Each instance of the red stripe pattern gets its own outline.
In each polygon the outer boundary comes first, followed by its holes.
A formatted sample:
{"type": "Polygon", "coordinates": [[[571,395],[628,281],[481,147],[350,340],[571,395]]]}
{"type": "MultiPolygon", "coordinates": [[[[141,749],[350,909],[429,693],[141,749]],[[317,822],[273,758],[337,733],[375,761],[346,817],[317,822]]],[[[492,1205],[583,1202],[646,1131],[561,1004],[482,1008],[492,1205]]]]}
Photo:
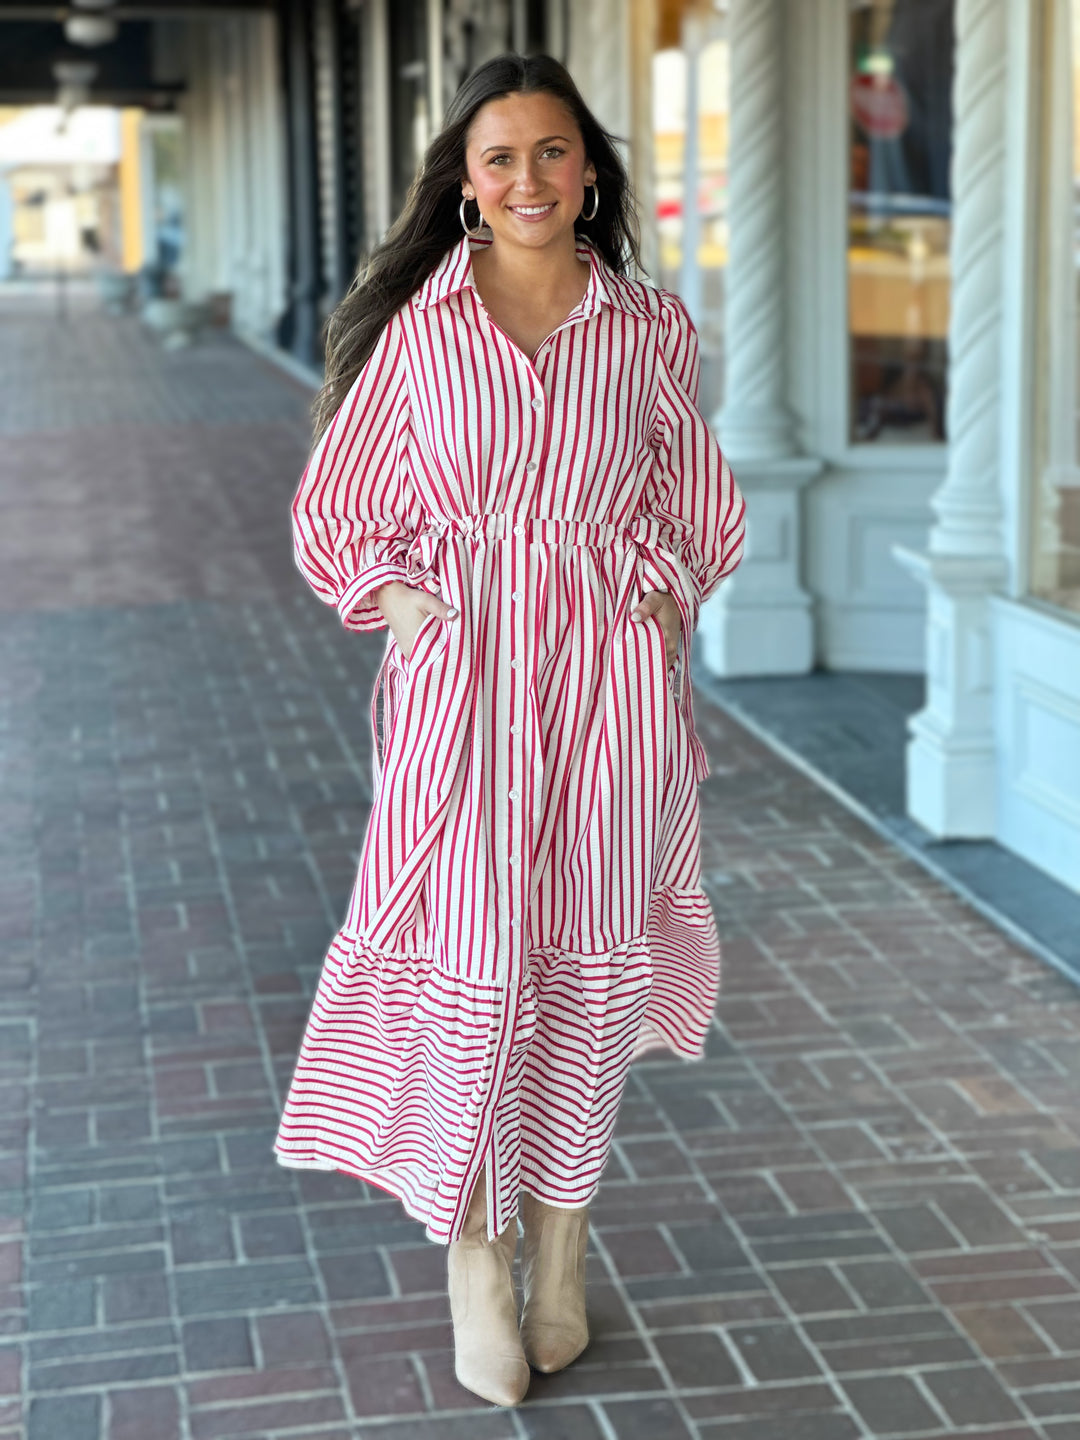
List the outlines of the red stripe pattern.
{"type": "Polygon", "coordinates": [[[435,1242],[457,1239],[476,1174],[487,1165],[489,1234],[506,1228],[522,1187],[551,1205],[584,1206],[596,1192],[630,1061],[654,1048],[700,1058],[717,997],[721,962],[713,915],[701,887],[697,784],[709,771],[694,725],[686,652],[702,604],[740,560],[744,503],[697,401],[699,362],[696,331],[678,297],[615,274],[588,241],[577,246],[591,273],[584,299],[529,359],[489,317],[472,280],[472,243],[463,238],[391,321],[304,471],[293,509],[297,561],[314,590],[356,631],[385,625],[371,592],[392,578],[440,595],[460,612],[453,622],[426,618],[407,659],[391,636],[372,696],[375,796],[348,913],[324,964],[275,1146],[282,1164],[343,1170],[396,1194],[435,1242]],[[651,589],[674,594],[683,620],[679,659],[668,669],[659,620],[632,621],[632,606],[651,589]]]}

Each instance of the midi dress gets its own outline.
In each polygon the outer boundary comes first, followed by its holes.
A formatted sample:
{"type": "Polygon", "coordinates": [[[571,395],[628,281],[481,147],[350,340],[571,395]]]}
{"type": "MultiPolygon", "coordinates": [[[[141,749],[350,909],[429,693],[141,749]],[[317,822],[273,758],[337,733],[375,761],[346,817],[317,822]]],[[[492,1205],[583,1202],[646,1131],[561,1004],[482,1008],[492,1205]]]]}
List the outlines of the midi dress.
{"type": "Polygon", "coordinates": [[[489,317],[473,281],[472,250],[491,241],[463,238],[392,318],[308,463],[293,504],[295,556],[306,579],[352,631],[384,627],[372,591],[394,579],[439,595],[460,612],[454,621],[425,617],[407,658],[390,635],[371,698],[374,796],[346,918],[325,959],[274,1146],[282,1165],[340,1170],[391,1192],[437,1243],[458,1239],[474,1183],[485,1166],[489,1238],[511,1223],[522,1187],[552,1206],[580,1207],[595,1196],[631,1061],[655,1049],[700,1059],[718,995],[721,962],[715,919],[701,886],[698,787],[709,767],[694,725],[687,656],[701,606],[740,560],[744,501],[698,405],[699,356],[696,330],[677,296],[617,273],[585,238],[574,243],[591,270],[584,298],[530,358],[489,317]],[[632,607],[653,589],[673,594],[683,623],[678,659],[668,667],[660,619],[631,620],[632,607]]]}

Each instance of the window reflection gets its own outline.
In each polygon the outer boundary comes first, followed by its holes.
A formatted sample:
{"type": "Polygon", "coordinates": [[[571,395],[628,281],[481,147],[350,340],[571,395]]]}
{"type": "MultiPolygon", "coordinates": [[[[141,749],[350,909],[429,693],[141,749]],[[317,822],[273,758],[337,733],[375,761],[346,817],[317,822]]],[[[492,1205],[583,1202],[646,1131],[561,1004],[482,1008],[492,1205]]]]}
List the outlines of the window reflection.
{"type": "Polygon", "coordinates": [[[1032,532],[1032,590],[1037,597],[1070,613],[1080,613],[1080,360],[1078,356],[1078,285],[1080,281],[1080,0],[1061,0],[1047,26],[1044,67],[1047,114],[1047,147],[1043,167],[1040,309],[1039,422],[1032,532]]]}
{"type": "Polygon", "coordinates": [[[729,51],[725,5],[714,0],[709,11],[690,0],[667,0],[661,9],[656,49],[652,57],[654,192],[657,244],[656,283],[684,297],[699,328],[702,350],[701,407],[708,414],[719,406],[723,384],[724,279],[727,259],[727,182],[729,98],[729,51]]]}
{"type": "Polygon", "coordinates": [[[850,27],[850,166],[848,289],[851,354],[851,439],[858,442],[921,443],[944,441],[950,289],[950,167],[952,132],[951,101],[954,44],[953,23],[954,0],[853,0],[850,27]]]}

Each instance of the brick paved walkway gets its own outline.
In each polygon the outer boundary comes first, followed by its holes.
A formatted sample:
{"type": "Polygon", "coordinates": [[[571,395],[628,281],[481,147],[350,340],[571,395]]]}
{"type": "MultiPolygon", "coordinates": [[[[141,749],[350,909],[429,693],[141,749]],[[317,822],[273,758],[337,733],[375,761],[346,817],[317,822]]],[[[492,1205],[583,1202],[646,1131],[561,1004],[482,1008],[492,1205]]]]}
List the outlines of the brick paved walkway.
{"type": "Polygon", "coordinates": [[[1,546],[19,545],[18,572],[0,569],[0,877],[3,978],[0,1414],[1,1440],[841,1440],[852,1437],[1080,1438],[1080,991],[1023,953],[714,708],[699,709],[715,772],[703,788],[708,880],[726,943],[726,985],[707,1061],[695,1066],[651,1060],[633,1069],[595,1219],[589,1262],[593,1347],[570,1371],[535,1381],[520,1411],[485,1408],[453,1381],[442,1252],[385,1196],[338,1177],[279,1170],[269,1146],[319,960],[344,905],[368,801],[367,696],[380,642],[348,636],[291,576],[282,513],[299,464],[306,396],[226,342],[166,357],[141,340],[132,322],[81,315],[63,344],[42,316],[0,326],[1,546]],[[87,364],[101,408],[77,400],[87,364]],[[126,394],[102,382],[109,366],[126,394]]]}

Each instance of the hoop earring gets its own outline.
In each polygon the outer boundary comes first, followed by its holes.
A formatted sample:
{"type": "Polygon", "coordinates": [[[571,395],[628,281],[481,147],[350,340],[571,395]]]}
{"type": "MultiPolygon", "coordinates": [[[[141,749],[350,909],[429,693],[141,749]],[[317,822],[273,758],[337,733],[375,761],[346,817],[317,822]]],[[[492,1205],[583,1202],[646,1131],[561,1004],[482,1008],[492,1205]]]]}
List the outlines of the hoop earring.
{"type": "Polygon", "coordinates": [[[594,182],[591,187],[594,193],[593,207],[591,213],[586,214],[583,208],[579,217],[585,221],[590,221],[594,219],[598,213],[599,203],[599,191],[597,186],[594,182]]]}
{"type": "Polygon", "coordinates": [[[474,230],[470,229],[466,222],[465,213],[466,197],[463,196],[459,208],[459,215],[462,227],[466,235],[472,238],[481,238],[486,224],[481,213],[480,215],[480,225],[478,229],[474,230]]]}

